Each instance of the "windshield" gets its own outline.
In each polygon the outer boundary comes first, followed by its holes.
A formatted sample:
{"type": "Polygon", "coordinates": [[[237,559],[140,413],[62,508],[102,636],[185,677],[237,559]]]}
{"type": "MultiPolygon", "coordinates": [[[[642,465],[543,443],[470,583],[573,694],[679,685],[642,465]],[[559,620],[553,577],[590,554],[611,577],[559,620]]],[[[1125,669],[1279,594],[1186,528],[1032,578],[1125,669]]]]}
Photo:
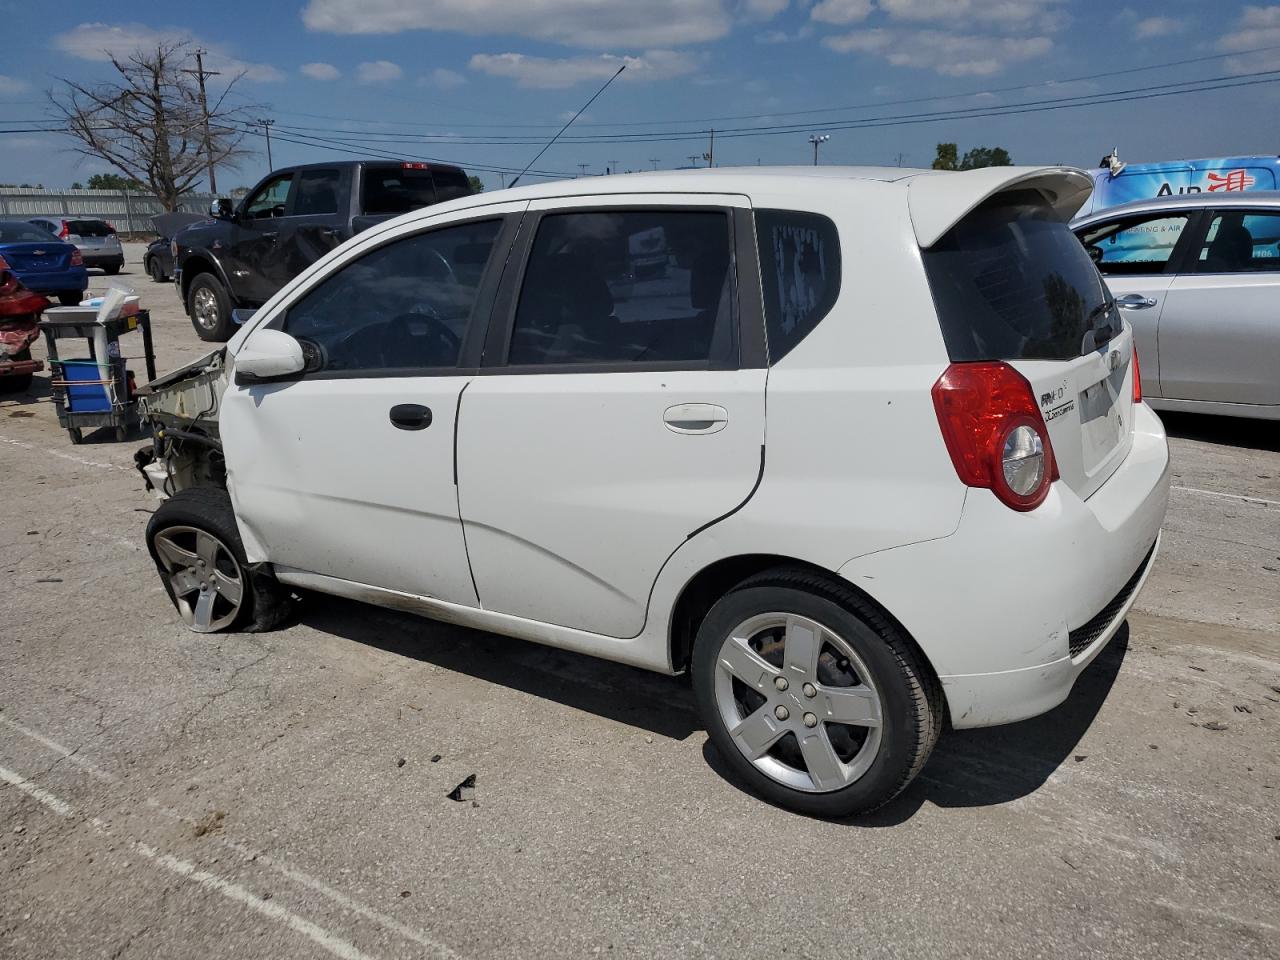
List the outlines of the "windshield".
{"type": "Polygon", "coordinates": [[[965,217],[936,244],[922,254],[948,352],[953,361],[1038,359],[1043,360],[1070,360],[1100,348],[1121,331],[1120,314],[1083,246],[1034,191],[1019,191],[990,199],[965,217]]]}
{"type": "Polygon", "coordinates": [[[9,221],[2,221],[0,225],[0,243],[60,243],[63,242],[47,231],[28,223],[9,221]]]}

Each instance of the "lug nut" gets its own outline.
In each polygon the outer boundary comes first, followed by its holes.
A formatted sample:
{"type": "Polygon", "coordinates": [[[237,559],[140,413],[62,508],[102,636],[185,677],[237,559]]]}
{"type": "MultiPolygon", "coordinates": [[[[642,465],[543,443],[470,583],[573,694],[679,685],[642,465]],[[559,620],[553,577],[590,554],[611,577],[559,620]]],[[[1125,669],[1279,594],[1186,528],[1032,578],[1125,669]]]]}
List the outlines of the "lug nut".
{"type": "Polygon", "coordinates": [[[808,698],[812,698],[816,696],[816,687],[811,683],[805,683],[802,688],[804,696],[808,698]]]}
{"type": "Polygon", "coordinates": [[[775,715],[778,720],[784,721],[789,718],[789,711],[785,706],[779,705],[775,710],[775,715]]]}
{"type": "Polygon", "coordinates": [[[789,683],[785,677],[780,676],[775,678],[774,683],[777,690],[784,691],[788,689],[789,683]]]}
{"type": "Polygon", "coordinates": [[[818,722],[818,718],[812,713],[806,713],[803,716],[804,725],[809,728],[812,728],[816,726],[818,722]]]}

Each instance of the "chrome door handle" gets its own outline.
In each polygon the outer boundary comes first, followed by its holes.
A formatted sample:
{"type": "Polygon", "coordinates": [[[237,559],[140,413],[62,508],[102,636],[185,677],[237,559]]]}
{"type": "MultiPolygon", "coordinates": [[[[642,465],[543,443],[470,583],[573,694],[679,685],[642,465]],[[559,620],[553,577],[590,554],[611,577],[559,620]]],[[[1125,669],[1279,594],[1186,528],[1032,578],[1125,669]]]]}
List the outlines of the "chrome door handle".
{"type": "Polygon", "coordinates": [[[1157,300],[1141,294],[1128,294],[1116,298],[1115,303],[1122,309],[1144,309],[1153,307],[1157,304],[1157,300]]]}
{"type": "Polygon", "coordinates": [[[664,411],[663,420],[668,429],[681,434],[712,434],[724,429],[727,424],[728,417],[727,410],[719,405],[703,403],[687,403],[670,406],[664,411]]]}

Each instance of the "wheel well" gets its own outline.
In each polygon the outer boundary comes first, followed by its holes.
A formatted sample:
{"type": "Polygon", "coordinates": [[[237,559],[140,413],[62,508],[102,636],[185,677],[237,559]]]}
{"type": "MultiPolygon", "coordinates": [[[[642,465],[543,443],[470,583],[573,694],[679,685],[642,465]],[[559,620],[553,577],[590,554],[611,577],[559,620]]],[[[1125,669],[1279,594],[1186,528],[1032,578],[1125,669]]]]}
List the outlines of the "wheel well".
{"type": "Polygon", "coordinates": [[[209,273],[221,283],[219,275],[212,263],[201,257],[193,257],[188,259],[183,263],[181,292],[184,309],[186,308],[189,291],[191,284],[197,276],[203,273],[209,273]]]}

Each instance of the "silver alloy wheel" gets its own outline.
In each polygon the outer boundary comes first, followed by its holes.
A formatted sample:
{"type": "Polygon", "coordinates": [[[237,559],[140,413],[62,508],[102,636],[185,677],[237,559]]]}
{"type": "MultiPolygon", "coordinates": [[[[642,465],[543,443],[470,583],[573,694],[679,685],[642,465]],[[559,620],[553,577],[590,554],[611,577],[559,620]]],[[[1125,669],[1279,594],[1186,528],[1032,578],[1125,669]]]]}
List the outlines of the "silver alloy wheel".
{"type": "Polygon", "coordinates": [[[883,720],[883,702],[864,663],[844,639],[815,620],[794,614],[773,611],[752,617],[735,628],[724,641],[717,656],[714,684],[717,708],[734,744],[758,770],[781,784],[804,792],[826,793],[843,788],[863,777],[879,752],[883,720]]]}
{"type": "Polygon", "coordinates": [[[193,315],[196,322],[201,328],[211,331],[216,330],[220,322],[217,299],[213,290],[206,286],[197,288],[192,298],[193,315]]]}
{"type": "Polygon", "coordinates": [[[244,593],[244,579],[242,570],[234,555],[222,541],[207,531],[188,526],[175,525],[166,528],[156,535],[153,542],[170,583],[177,606],[184,620],[193,631],[204,633],[217,631],[231,624],[241,609],[244,593]]]}

